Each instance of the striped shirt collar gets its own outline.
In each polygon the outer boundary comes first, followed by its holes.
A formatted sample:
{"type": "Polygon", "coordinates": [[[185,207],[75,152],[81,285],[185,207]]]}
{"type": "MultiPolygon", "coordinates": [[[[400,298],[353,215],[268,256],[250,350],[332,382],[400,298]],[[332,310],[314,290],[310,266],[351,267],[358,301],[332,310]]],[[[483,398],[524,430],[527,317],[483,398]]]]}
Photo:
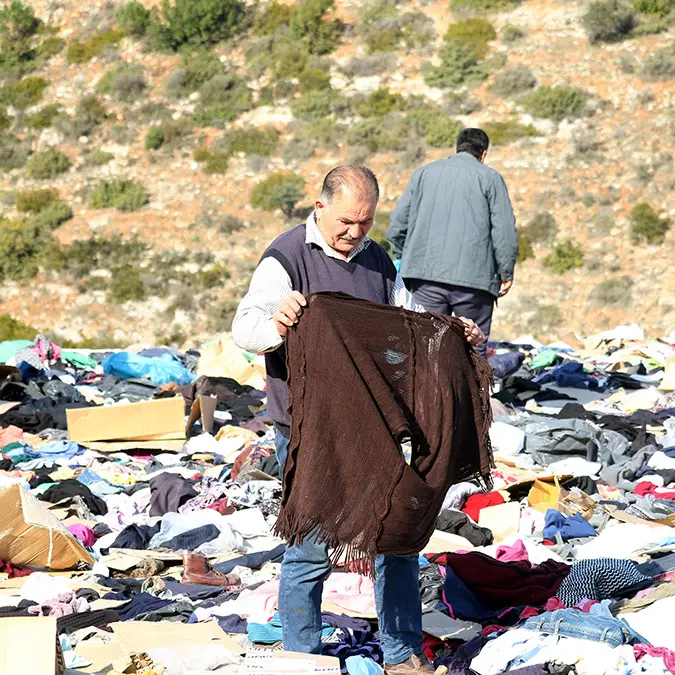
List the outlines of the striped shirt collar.
{"type": "MultiPolygon", "coordinates": [[[[306,223],[306,244],[314,244],[320,247],[327,256],[333,258],[344,261],[344,258],[331,248],[326,242],[318,227],[316,220],[315,211],[308,216],[306,223]]],[[[369,246],[372,241],[366,236],[353,251],[347,256],[347,262],[351,262],[355,257],[369,246]]]]}

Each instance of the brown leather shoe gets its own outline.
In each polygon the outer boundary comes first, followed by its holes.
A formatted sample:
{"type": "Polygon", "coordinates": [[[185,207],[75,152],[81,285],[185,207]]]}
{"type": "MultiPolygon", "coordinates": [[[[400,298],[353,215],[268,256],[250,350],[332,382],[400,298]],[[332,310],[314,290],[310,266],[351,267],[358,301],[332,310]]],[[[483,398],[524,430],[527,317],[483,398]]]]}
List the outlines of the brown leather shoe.
{"type": "Polygon", "coordinates": [[[224,574],[214,569],[210,564],[205,556],[201,554],[185,552],[183,555],[183,573],[181,582],[187,584],[197,584],[215,586],[235,586],[240,583],[239,577],[234,574],[224,574]]]}
{"type": "Polygon", "coordinates": [[[417,673],[431,675],[435,674],[442,675],[444,669],[440,668],[435,672],[432,665],[424,658],[413,654],[410,658],[400,664],[392,665],[385,663],[384,668],[385,675],[409,675],[417,673]]]}

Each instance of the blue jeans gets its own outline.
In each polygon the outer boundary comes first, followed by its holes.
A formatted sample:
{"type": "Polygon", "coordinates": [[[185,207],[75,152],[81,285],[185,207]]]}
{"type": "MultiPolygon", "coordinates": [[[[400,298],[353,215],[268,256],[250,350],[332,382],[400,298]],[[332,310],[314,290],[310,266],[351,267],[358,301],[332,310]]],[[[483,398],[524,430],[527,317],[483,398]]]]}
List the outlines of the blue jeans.
{"type": "MultiPolygon", "coordinates": [[[[321,651],[321,601],[324,581],[331,572],[327,545],[315,543],[310,535],[301,546],[287,546],[281,568],[279,596],[279,612],[282,625],[283,642],[285,650],[318,655],[321,651]]],[[[375,598],[382,646],[386,663],[395,664],[405,661],[413,654],[422,654],[422,619],[418,556],[397,556],[377,555],[375,562],[375,598]]],[[[279,465],[282,472],[286,459],[289,441],[277,430],[276,449],[279,465]]]]}

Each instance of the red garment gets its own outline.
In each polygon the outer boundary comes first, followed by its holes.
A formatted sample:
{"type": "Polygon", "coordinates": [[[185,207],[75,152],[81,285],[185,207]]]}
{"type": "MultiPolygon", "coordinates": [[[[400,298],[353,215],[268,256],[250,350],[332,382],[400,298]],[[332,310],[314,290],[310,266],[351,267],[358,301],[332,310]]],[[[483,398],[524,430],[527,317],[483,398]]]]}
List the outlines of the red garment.
{"type": "Polygon", "coordinates": [[[234,507],[230,506],[227,498],[222,498],[205,507],[210,509],[215,510],[222,515],[229,515],[235,512],[234,507]]]}
{"type": "Polygon", "coordinates": [[[505,501],[502,495],[497,492],[493,492],[486,494],[481,493],[470,496],[466,501],[462,511],[474,520],[474,522],[478,523],[480,511],[484,508],[503,504],[505,501]]]}
{"type": "Polygon", "coordinates": [[[663,658],[664,665],[670,673],[675,673],[675,652],[666,648],[662,648],[644,644],[639,644],[633,646],[634,654],[637,661],[647,654],[651,656],[663,658]]]}
{"type": "Polygon", "coordinates": [[[435,660],[437,651],[447,646],[447,644],[434,636],[429,635],[425,633],[423,636],[422,648],[424,656],[432,662],[435,660]]]}
{"type": "Polygon", "coordinates": [[[0,573],[7,574],[9,579],[15,578],[24,577],[32,574],[34,570],[25,569],[21,569],[16,567],[11,563],[7,561],[0,560],[0,573]]]}
{"type": "Polygon", "coordinates": [[[645,496],[651,494],[660,499],[664,499],[675,500],[675,490],[665,490],[648,481],[645,481],[638,483],[633,493],[638,496],[645,496]]]}

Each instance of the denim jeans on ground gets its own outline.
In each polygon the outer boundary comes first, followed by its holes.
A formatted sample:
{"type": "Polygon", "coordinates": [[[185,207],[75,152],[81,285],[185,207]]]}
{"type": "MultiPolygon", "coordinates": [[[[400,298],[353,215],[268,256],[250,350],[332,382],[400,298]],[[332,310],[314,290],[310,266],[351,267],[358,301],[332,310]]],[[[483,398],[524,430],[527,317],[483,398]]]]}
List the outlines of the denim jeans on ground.
{"type": "MultiPolygon", "coordinates": [[[[310,535],[301,546],[288,546],[282,562],[279,595],[279,613],[281,618],[284,649],[291,651],[316,654],[321,652],[321,600],[324,582],[331,571],[327,546],[315,543],[310,535]]],[[[422,654],[422,619],[418,556],[405,557],[378,555],[375,562],[375,596],[381,641],[386,662],[392,664],[402,663],[414,653],[422,654]]],[[[276,443],[279,466],[283,467],[287,456],[288,440],[277,430],[276,443]]]]}
{"type": "Polygon", "coordinates": [[[545,634],[565,637],[586,639],[598,642],[605,642],[615,647],[625,644],[649,643],[632,629],[624,619],[611,619],[592,615],[573,609],[567,609],[548,612],[526,620],[522,627],[529,630],[538,631],[545,634]]]}

